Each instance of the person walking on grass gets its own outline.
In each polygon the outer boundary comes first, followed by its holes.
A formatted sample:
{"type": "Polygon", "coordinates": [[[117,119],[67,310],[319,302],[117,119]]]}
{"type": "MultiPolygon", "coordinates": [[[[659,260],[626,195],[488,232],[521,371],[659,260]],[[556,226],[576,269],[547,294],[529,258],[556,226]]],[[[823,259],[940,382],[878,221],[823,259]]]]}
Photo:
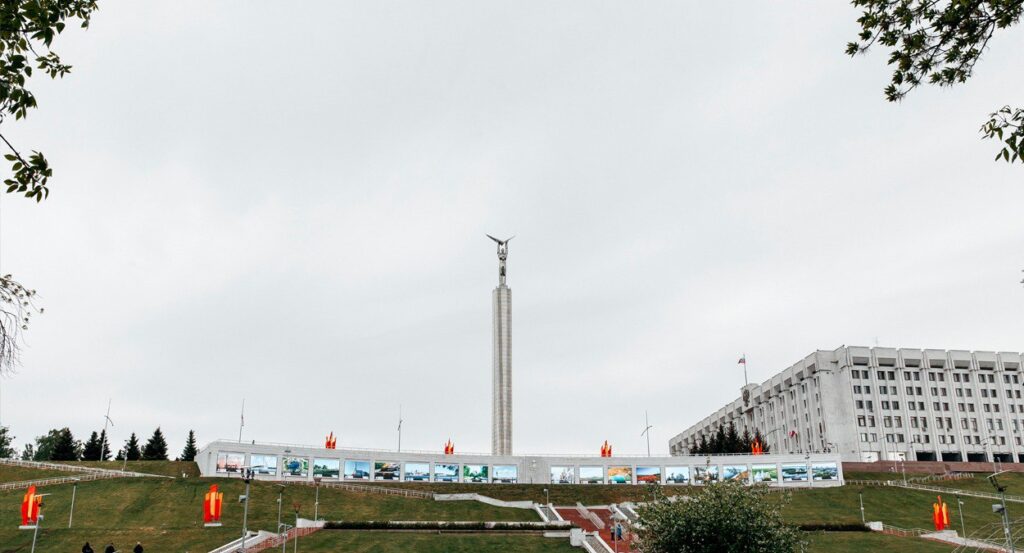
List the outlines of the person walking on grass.
{"type": "Polygon", "coordinates": [[[115,549],[111,541],[111,543],[108,543],[108,544],[104,550],[104,553],[117,553],[115,549]]]}
{"type": "Polygon", "coordinates": [[[88,541],[82,547],[81,552],[84,553],[94,553],[94,551],[91,547],[88,541]]]}
{"type": "Polygon", "coordinates": [[[142,544],[141,546],[141,542],[137,542],[134,548],[133,549],[133,553],[144,553],[144,550],[142,544]]]}

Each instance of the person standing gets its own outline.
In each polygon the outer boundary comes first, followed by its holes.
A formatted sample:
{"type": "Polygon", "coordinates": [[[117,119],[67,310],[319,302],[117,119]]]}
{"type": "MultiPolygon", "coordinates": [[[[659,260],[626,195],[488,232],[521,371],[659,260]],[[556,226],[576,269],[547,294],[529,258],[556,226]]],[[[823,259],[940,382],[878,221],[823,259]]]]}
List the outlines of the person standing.
{"type": "Polygon", "coordinates": [[[81,552],[84,553],[94,553],[94,551],[91,547],[88,541],[82,547],[81,552]]]}
{"type": "Polygon", "coordinates": [[[137,542],[134,548],[133,549],[133,553],[143,553],[144,551],[143,547],[141,544],[141,542],[137,542]]]}
{"type": "Polygon", "coordinates": [[[116,551],[112,543],[108,543],[108,544],[104,550],[104,553],[116,553],[116,551]]]}

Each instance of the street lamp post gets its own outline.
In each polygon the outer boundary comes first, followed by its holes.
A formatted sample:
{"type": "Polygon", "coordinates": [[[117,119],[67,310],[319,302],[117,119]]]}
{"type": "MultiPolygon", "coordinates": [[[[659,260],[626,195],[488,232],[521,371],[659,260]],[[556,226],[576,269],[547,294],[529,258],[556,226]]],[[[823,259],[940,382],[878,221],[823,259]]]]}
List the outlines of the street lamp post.
{"type": "Polygon", "coordinates": [[[250,495],[250,484],[254,474],[254,471],[250,468],[246,467],[242,469],[242,476],[245,482],[245,490],[244,501],[243,518],[242,533],[241,550],[244,553],[246,549],[247,527],[247,518],[250,495]]]}
{"type": "Polygon", "coordinates": [[[68,526],[69,530],[72,526],[73,515],[77,488],[78,479],[76,478],[73,484],[73,490],[69,514],[68,526]]]}
{"type": "Polygon", "coordinates": [[[35,553],[36,545],[38,534],[39,527],[44,517],[40,512],[37,517],[37,518],[33,535],[33,539],[31,549],[31,553],[35,553]]]}
{"type": "Polygon", "coordinates": [[[319,476],[314,476],[315,488],[315,493],[314,516],[314,521],[318,521],[319,491],[320,483],[323,477],[319,476]]]}
{"type": "Polygon", "coordinates": [[[860,509],[862,520],[862,524],[866,524],[866,522],[865,511],[863,501],[863,491],[861,491],[857,494],[859,495],[860,509]]]}
{"type": "Polygon", "coordinates": [[[994,473],[987,478],[1000,494],[1001,504],[993,505],[993,511],[1001,514],[1005,538],[1006,538],[1010,553],[1015,553],[1015,549],[1005,499],[1005,492],[1007,487],[999,484],[997,479],[1000,473],[994,473]]]}
{"type": "Polygon", "coordinates": [[[301,504],[297,502],[293,503],[293,507],[295,515],[295,524],[296,534],[294,538],[294,543],[293,552],[297,553],[297,549],[299,538],[299,531],[298,533],[299,526],[298,522],[299,518],[299,513],[301,504]]]}
{"type": "Polygon", "coordinates": [[[548,488],[544,488],[543,490],[545,494],[546,502],[547,505],[550,505],[549,490],[548,488]]]}
{"type": "Polygon", "coordinates": [[[278,484],[279,490],[279,496],[277,499],[278,506],[277,523],[277,528],[279,533],[281,532],[282,522],[281,517],[282,519],[283,493],[285,486],[278,484]]]}
{"type": "Polygon", "coordinates": [[[966,533],[963,514],[963,506],[964,504],[959,495],[956,495],[957,502],[958,506],[959,515],[961,522],[962,535],[965,540],[966,545],[966,537],[967,539],[966,533]]]}

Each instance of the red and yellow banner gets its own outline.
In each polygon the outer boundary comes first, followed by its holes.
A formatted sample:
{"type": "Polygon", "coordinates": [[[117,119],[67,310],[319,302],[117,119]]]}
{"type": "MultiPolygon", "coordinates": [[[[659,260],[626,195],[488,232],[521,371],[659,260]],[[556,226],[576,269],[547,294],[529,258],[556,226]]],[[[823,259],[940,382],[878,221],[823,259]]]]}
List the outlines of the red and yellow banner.
{"type": "Polygon", "coordinates": [[[42,496],[36,493],[36,487],[33,485],[26,490],[21,507],[22,526],[33,526],[37,524],[42,505],[42,496]]]}
{"type": "Polygon", "coordinates": [[[220,522],[223,499],[223,493],[218,491],[218,485],[213,484],[205,495],[204,500],[204,522],[208,524],[220,522]]]}
{"type": "Polygon", "coordinates": [[[445,443],[444,448],[444,454],[447,455],[451,455],[455,453],[454,445],[450,439],[445,443]]]}
{"type": "Polygon", "coordinates": [[[949,524],[949,517],[947,504],[942,500],[941,496],[937,496],[937,500],[932,504],[933,524],[936,531],[943,531],[949,524]]]}
{"type": "Polygon", "coordinates": [[[336,449],[337,438],[333,434],[333,430],[325,439],[325,449],[336,449]]]}
{"type": "Polygon", "coordinates": [[[612,447],[606,439],[604,443],[601,447],[601,457],[612,457],[612,447]]]}

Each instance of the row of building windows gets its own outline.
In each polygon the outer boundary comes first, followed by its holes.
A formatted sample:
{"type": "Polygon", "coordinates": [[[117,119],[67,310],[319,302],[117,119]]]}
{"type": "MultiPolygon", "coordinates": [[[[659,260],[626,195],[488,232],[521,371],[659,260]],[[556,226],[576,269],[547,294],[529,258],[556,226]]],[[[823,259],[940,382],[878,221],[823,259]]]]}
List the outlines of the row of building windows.
{"type": "MultiPolygon", "coordinates": [[[[875,370],[875,379],[881,381],[888,380],[893,381],[897,380],[895,371],[875,370]]],[[[946,372],[927,372],[927,381],[936,382],[946,382],[946,372]]],[[[871,380],[871,371],[867,370],[862,370],[855,369],[851,370],[851,378],[871,380]]],[[[921,371],[902,371],[903,379],[909,381],[921,381],[921,371]]],[[[971,383],[971,373],[954,372],[952,381],[956,382],[971,383]]],[[[1005,384],[1016,384],[1021,383],[1017,374],[1003,374],[1003,380],[1005,384]]],[[[995,383],[995,374],[988,374],[980,373],[977,375],[979,382],[995,383]]]]}

